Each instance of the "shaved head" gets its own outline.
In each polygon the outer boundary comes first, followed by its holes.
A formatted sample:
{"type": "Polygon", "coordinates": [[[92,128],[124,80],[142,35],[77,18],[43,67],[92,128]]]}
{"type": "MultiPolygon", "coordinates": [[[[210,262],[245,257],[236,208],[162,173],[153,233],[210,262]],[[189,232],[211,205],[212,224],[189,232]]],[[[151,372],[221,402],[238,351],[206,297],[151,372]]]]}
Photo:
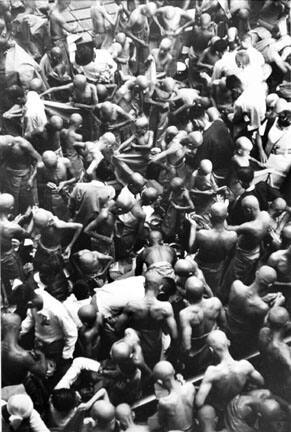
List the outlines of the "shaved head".
{"type": "Polygon", "coordinates": [[[21,321],[22,323],[20,316],[14,313],[3,313],[1,316],[1,322],[2,328],[4,331],[4,332],[11,329],[19,329],[21,325],[21,321]]]}
{"type": "Polygon", "coordinates": [[[63,127],[63,120],[60,116],[54,115],[50,118],[49,123],[52,127],[53,127],[58,130],[61,130],[63,127]]]}
{"type": "Polygon", "coordinates": [[[203,173],[205,175],[207,175],[211,173],[213,169],[213,166],[211,161],[207,159],[205,159],[201,161],[199,167],[199,171],[203,173]]]}
{"type": "Polygon", "coordinates": [[[210,213],[211,220],[213,223],[224,222],[228,214],[228,210],[226,205],[222,202],[216,202],[211,206],[210,213]]]}
{"type": "Polygon", "coordinates": [[[13,196],[10,194],[6,193],[2,193],[1,195],[0,193],[0,212],[7,212],[11,210],[14,206],[15,201],[13,196]]]}
{"type": "Polygon", "coordinates": [[[268,320],[270,327],[276,329],[280,329],[284,327],[290,319],[289,313],[288,312],[285,308],[281,307],[274,307],[273,309],[272,307],[268,315],[268,320]]]}
{"type": "Polygon", "coordinates": [[[246,137],[242,136],[237,139],[235,143],[237,148],[239,148],[245,151],[251,151],[253,147],[252,142],[246,137]]]}
{"type": "Polygon", "coordinates": [[[198,266],[196,262],[192,260],[186,259],[181,259],[177,261],[174,268],[175,273],[179,276],[191,276],[191,274],[195,274],[197,270],[198,266]]]}
{"type": "Polygon", "coordinates": [[[52,151],[45,151],[42,156],[43,163],[44,163],[47,168],[52,168],[56,167],[58,158],[57,159],[57,155],[52,151]]]}
{"type": "Polygon", "coordinates": [[[229,342],[226,335],[223,331],[219,330],[214,330],[212,331],[211,331],[207,338],[207,342],[208,346],[212,348],[214,351],[224,349],[228,349],[229,342]]]}
{"type": "Polygon", "coordinates": [[[87,305],[85,305],[80,307],[78,311],[78,315],[80,320],[84,323],[87,322],[92,323],[90,322],[95,322],[97,312],[95,306],[91,304],[87,305]]]}
{"type": "Polygon", "coordinates": [[[265,265],[264,264],[256,273],[256,279],[260,284],[269,285],[273,283],[277,280],[277,272],[272,267],[265,265]]]}
{"type": "Polygon", "coordinates": [[[86,86],[87,82],[87,80],[85,76],[80,74],[76,74],[73,81],[74,86],[78,88],[83,90],[86,86]]]}
{"type": "Polygon", "coordinates": [[[160,380],[163,381],[168,378],[171,377],[173,377],[175,373],[175,370],[173,366],[170,362],[166,361],[161,361],[157,363],[154,368],[153,371],[154,380],[156,381],[160,380]]]}
{"type": "Polygon", "coordinates": [[[114,361],[118,362],[120,361],[129,359],[132,352],[132,350],[130,346],[125,342],[121,341],[117,342],[116,342],[112,345],[111,352],[111,356],[114,361]]]}
{"type": "Polygon", "coordinates": [[[79,126],[82,124],[83,120],[82,116],[80,115],[81,114],[75,113],[71,115],[70,120],[70,125],[79,126]]]}
{"type": "Polygon", "coordinates": [[[204,291],[204,285],[202,281],[198,278],[195,276],[191,276],[186,280],[185,284],[186,298],[191,302],[196,302],[202,299],[202,298],[204,291]]]}
{"type": "Polygon", "coordinates": [[[244,208],[248,208],[258,210],[260,209],[259,205],[259,201],[258,200],[255,196],[251,195],[244,197],[241,203],[242,207],[244,208]]]}
{"type": "Polygon", "coordinates": [[[95,402],[92,407],[90,411],[90,416],[96,421],[100,424],[106,424],[114,420],[115,416],[115,409],[113,405],[109,402],[104,400],[100,400],[96,402],[95,402]]]}

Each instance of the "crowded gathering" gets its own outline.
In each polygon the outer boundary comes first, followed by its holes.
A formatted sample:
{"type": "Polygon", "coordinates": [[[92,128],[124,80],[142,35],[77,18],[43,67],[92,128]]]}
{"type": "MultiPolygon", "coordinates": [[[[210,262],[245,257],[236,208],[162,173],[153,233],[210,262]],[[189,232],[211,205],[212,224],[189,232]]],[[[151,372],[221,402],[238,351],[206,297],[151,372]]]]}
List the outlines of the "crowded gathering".
{"type": "Polygon", "coordinates": [[[0,0],[0,258],[1,280],[1,408],[3,432],[291,432],[291,0],[0,0]]]}

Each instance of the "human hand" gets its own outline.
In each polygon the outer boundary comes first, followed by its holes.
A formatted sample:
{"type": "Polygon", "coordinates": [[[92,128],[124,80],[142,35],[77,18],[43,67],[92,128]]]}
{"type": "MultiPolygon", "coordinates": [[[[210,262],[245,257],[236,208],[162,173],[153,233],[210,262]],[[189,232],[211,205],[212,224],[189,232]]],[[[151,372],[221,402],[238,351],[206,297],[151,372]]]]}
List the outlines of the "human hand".
{"type": "Polygon", "coordinates": [[[71,247],[67,247],[63,253],[62,255],[63,255],[64,260],[68,260],[70,258],[71,252],[71,247]]]}

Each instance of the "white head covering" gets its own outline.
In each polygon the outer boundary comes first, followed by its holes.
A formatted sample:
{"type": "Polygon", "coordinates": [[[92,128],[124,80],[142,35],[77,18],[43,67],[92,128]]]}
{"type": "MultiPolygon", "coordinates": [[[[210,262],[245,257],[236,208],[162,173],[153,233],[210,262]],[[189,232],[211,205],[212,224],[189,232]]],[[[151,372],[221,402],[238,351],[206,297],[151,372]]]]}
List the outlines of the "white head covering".
{"type": "Polygon", "coordinates": [[[25,134],[30,136],[37,132],[43,132],[44,128],[47,123],[47,117],[46,117],[44,104],[39,95],[34,91],[29,91],[26,96],[25,113],[25,118],[26,122],[25,124],[26,128],[25,130],[25,134]]]}

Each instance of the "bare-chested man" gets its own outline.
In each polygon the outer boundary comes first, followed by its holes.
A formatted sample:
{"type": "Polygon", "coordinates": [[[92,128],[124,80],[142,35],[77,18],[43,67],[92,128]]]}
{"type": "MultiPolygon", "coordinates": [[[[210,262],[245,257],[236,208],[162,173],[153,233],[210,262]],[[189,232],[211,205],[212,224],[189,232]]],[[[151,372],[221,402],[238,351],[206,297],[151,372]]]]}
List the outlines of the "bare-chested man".
{"type": "MultiPolygon", "coordinates": [[[[226,261],[235,246],[237,239],[237,234],[233,231],[227,231],[225,227],[225,223],[227,216],[227,206],[221,202],[217,202],[212,205],[210,211],[210,221],[212,225],[212,229],[208,230],[204,229],[197,231],[196,238],[194,244],[194,248],[191,247],[193,243],[190,234],[189,241],[189,247],[193,252],[198,251],[195,259],[204,276],[207,283],[215,294],[219,295],[220,285],[226,261]]],[[[195,232],[196,222],[189,218],[190,223],[194,225],[195,232]]],[[[194,232],[192,228],[190,232],[194,232]]]]}
{"type": "Polygon", "coordinates": [[[15,200],[14,209],[14,214],[24,213],[29,206],[34,204],[36,196],[35,187],[36,165],[41,159],[40,155],[36,152],[31,144],[26,139],[19,137],[17,137],[11,140],[9,138],[1,143],[1,151],[4,162],[2,166],[1,181],[2,179],[1,191],[12,194],[15,200]]]}
{"type": "Polygon", "coordinates": [[[191,376],[196,373],[200,372],[206,368],[210,363],[212,358],[208,345],[206,344],[206,340],[210,332],[218,327],[225,328],[225,313],[221,302],[217,297],[205,298],[203,296],[205,290],[203,282],[195,276],[190,276],[185,283],[186,297],[189,305],[179,313],[181,330],[182,346],[184,354],[183,359],[187,375],[191,376]]]}
{"type": "Polygon", "coordinates": [[[191,26],[194,22],[194,15],[192,18],[189,13],[179,7],[167,5],[162,7],[158,9],[156,13],[157,17],[161,19],[161,21],[156,21],[159,25],[160,30],[162,36],[166,36],[172,39],[172,49],[171,54],[176,61],[181,53],[181,50],[183,46],[183,32],[186,28],[191,26]]]}
{"type": "Polygon", "coordinates": [[[47,371],[47,365],[43,354],[39,351],[26,351],[18,343],[21,325],[21,319],[17,314],[7,313],[2,314],[2,320],[1,324],[3,333],[2,348],[2,365],[3,377],[2,386],[23,384],[29,372],[44,377],[47,371]]]}
{"type": "Polygon", "coordinates": [[[276,286],[284,295],[286,299],[285,305],[290,314],[291,308],[291,274],[290,270],[291,266],[291,246],[289,246],[288,249],[283,250],[279,250],[271,254],[268,261],[268,265],[272,267],[276,270],[278,277],[276,284],[276,286]]]}
{"type": "Polygon", "coordinates": [[[52,212],[57,216],[63,219],[67,218],[67,208],[66,203],[68,196],[68,188],[76,182],[76,178],[72,174],[72,165],[68,158],[59,157],[52,151],[45,151],[42,156],[42,162],[38,163],[37,176],[37,181],[40,206],[52,212]]]}
{"type": "Polygon", "coordinates": [[[218,413],[224,412],[227,405],[236,395],[240,394],[248,382],[261,386],[264,384],[264,380],[260,373],[246,360],[237,361],[232,358],[229,352],[229,342],[225,334],[219,330],[214,330],[208,337],[207,342],[209,346],[214,352],[220,360],[219,364],[215,366],[209,366],[206,371],[198,391],[195,402],[198,409],[202,407],[206,401],[216,409],[218,413]]]}
{"type": "Polygon", "coordinates": [[[61,134],[63,155],[70,160],[72,173],[75,178],[80,178],[83,172],[84,168],[82,160],[80,155],[78,152],[78,148],[83,147],[83,138],[79,131],[81,129],[83,120],[80,114],[75,113],[71,115],[68,129],[62,129],[61,134]]]}
{"type": "Polygon", "coordinates": [[[2,293],[7,296],[8,301],[11,294],[11,281],[15,279],[22,279],[23,273],[20,260],[15,251],[12,244],[12,239],[22,240],[27,237],[29,237],[29,235],[19,224],[14,221],[10,221],[10,216],[13,211],[14,203],[15,201],[12,195],[4,193],[0,195],[0,235],[1,241],[0,245],[1,263],[1,276],[6,293],[2,293]]]}
{"type": "Polygon", "coordinates": [[[105,8],[103,0],[95,0],[95,4],[92,5],[91,10],[91,17],[93,26],[94,38],[94,42],[97,49],[108,49],[111,45],[113,39],[113,35],[115,28],[116,23],[108,13],[105,8]]]}
{"type": "Polygon", "coordinates": [[[62,49],[62,52],[64,56],[69,65],[69,61],[68,48],[66,38],[67,34],[73,33],[77,32],[78,27],[76,24],[74,27],[66,23],[65,14],[66,9],[70,6],[71,0],[57,0],[55,4],[51,10],[49,14],[50,32],[51,39],[53,44],[58,47],[62,49]]]}
{"type": "Polygon", "coordinates": [[[153,2],[146,3],[148,4],[138,6],[133,10],[130,16],[125,33],[133,40],[136,46],[136,74],[140,74],[144,73],[146,69],[145,62],[149,54],[149,34],[150,32],[149,19],[155,16],[157,8],[156,4],[153,2]]]}
{"type": "Polygon", "coordinates": [[[241,203],[246,222],[243,223],[237,226],[228,226],[229,231],[236,231],[238,235],[238,240],[234,256],[227,269],[222,282],[221,291],[221,297],[223,301],[227,301],[231,285],[234,280],[238,279],[244,283],[249,284],[253,282],[257,265],[260,255],[261,242],[267,235],[271,226],[271,219],[269,214],[265,211],[260,211],[259,203],[256,197],[250,195],[242,199],[241,203]]]}
{"type": "Polygon", "coordinates": [[[102,323],[102,317],[97,311],[96,307],[91,304],[80,306],[78,312],[78,316],[81,322],[82,322],[82,326],[79,330],[78,344],[81,350],[81,356],[95,359],[98,358],[100,346],[101,334],[100,334],[102,323]]]}
{"type": "Polygon", "coordinates": [[[193,414],[195,391],[195,387],[190,383],[183,383],[176,378],[174,368],[170,362],[162,361],[155,365],[153,372],[155,382],[156,392],[158,400],[158,411],[156,416],[155,414],[157,424],[155,426],[153,417],[149,419],[149,425],[151,430],[162,430],[166,432],[172,430],[187,431],[191,431],[193,427],[193,414]]]}
{"type": "Polygon", "coordinates": [[[146,364],[152,368],[160,359],[162,347],[162,331],[166,328],[171,337],[172,344],[177,341],[177,326],[175,321],[172,307],[170,303],[165,301],[158,301],[157,296],[161,287],[162,279],[154,270],[148,270],[146,274],[145,289],[145,295],[142,300],[133,302],[127,304],[117,321],[115,327],[117,331],[125,327],[127,322],[133,328],[138,331],[140,337],[142,350],[146,364]]]}
{"type": "Polygon", "coordinates": [[[259,347],[262,358],[262,367],[264,377],[267,385],[273,393],[280,396],[290,403],[291,403],[291,351],[289,346],[284,340],[288,326],[290,322],[290,316],[286,309],[282,307],[274,307],[269,313],[267,319],[267,326],[262,328],[259,334],[259,347]]]}
{"type": "Polygon", "coordinates": [[[148,238],[149,246],[144,249],[137,257],[136,262],[136,266],[135,275],[137,276],[142,274],[143,269],[143,265],[146,263],[147,269],[154,269],[160,276],[165,277],[169,277],[174,278],[175,275],[173,267],[176,261],[176,254],[174,249],[167,245],[163,244],[163,237],[161,231],[151,231],[148,238]]]}
{"type": "Polygon", "coordinates": [[[49,278],[57,273],[62,271],[64,264],[63,259],[69,259],[74,244],[81,232],[82,228],[82,224],[74,222],[66,222],[59,219],[50,212],[44,209],[34,208],[33,211],[33,220],[35,231],[39,232],[40,234],[38,245],[34,259],[34,265],[36,269],[40,270],[42,274],[47,275],[49,278]],[[69,243],[65,249],[62,253],[62,239],[65,229],[73,230],[73,235],[69,243]]]}
{"type": "Polygon", "coordinates": [[[282,294],[269,294],[265,295],[270,289],[269,287],[276,281],[277,275],[275,271],[271,267],[263,266],[256,272],[255,280],[249,287],[238,280],[234,281],[231,287],[227,312],[227,334],[231,342],[231,346],[230,351],[235,358],[241,358],[253,352],[257,349],[259,331],[263,324],[264,319],[271,307],[280,306],[285,300],[282,294]]]}

